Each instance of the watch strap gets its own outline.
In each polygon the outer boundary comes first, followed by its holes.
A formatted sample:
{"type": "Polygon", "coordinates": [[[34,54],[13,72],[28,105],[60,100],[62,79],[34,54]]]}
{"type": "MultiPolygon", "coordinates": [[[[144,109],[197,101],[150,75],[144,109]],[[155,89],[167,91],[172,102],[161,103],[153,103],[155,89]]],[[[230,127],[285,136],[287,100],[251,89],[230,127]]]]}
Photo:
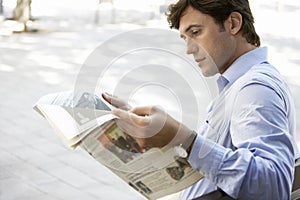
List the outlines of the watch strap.
{"type": "Polygon", "coordinates": [[[185,150],[189,149],[190,146],[191,148],[191,145],[194,141],[197,135],[198,134],[194,131],[192,131],[190,135],[188,137],[181,145],[181,147],[185,149],[185,150]]]}
{"type": "Polygon", "coordinates": [[[175,148],[175,153],[180,157],[184,158],[188,157],[193,143],[197,135],[198,134],[194,131],[192,131],[190,135],[185,139],[185,141],[178,146],[173,147],[175,148]]]}

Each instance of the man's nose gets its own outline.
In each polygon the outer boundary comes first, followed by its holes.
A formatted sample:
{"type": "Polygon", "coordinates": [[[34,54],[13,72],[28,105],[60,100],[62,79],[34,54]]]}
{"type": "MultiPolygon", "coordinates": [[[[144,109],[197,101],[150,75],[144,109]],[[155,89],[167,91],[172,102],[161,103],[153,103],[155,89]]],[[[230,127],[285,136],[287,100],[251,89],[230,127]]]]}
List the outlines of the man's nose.
{"type": "Polygon", "coordinates": [[[188,54],[192,54],[196,52],[197,50],[197,45],[194,40],[193,40],[189,38],[187,39],[186,40],[186,53],[188,54]]]}

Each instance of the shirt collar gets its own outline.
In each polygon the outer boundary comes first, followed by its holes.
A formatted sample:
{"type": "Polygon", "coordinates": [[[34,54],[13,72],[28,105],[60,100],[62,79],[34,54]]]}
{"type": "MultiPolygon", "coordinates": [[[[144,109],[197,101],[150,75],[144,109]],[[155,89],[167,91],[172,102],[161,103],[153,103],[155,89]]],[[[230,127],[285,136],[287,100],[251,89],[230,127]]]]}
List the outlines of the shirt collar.
{"type": "Polygon", "coordinates": [[[229,82],[224,76],[220,76],[219,78],[218,76],[217,83],[219,91],[220,94],[229,82]]]}
{"type": "Polygon", "coordinates": [[[219,77],[217,81],[220,92],[228,83],[233,83],[239,78],[243,75],[253,66],[267,61],[267,54],[268,50],[267,47],[263,47],[252,50],[241,56],[219,77]]]}

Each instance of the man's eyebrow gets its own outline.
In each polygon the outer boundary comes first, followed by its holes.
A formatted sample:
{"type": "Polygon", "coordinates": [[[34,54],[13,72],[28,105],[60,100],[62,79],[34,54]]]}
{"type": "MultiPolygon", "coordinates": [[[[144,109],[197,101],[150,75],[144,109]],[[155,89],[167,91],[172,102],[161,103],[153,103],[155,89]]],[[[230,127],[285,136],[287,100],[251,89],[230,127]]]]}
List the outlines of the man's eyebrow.
{"type": "Polygon", "coordinates": [[[198,27],[196,28],[200,27],[204,27],[202,25],[198,24],[192,24],[188,26],[185,30],[185,32],[188,32],[191,28],[198,27]]]}
{"type": "MultiPolygon", "coordinates": [[[[197,24],[192,24],[190,25],[186,28],[184,32],[186,32],[184,33],[188,32],[191,28],[198,27],[196,28],[203,27],[203,25],[197,24]]],[[[181,39],[182,38],[184,38],[186,37],[182,34],[180,34],[181,39]]]]}

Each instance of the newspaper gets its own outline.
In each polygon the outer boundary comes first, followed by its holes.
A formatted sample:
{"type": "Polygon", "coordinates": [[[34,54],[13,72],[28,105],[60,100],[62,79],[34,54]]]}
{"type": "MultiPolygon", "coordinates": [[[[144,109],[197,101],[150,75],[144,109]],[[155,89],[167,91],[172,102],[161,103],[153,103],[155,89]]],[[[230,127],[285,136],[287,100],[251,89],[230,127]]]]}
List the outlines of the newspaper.
{"type": "Polygon", "coordinates": [[[202,178],[202,175],[192,169],[186,159],[180,158],[175,154],[174,148],[169,147],[144,149],[140,147],[133,137],[119,129],[114,120],[116,117],[111,112],[112,106],[99,96],[86,92],[78,92],[75,94],[72,92],[63,92],[46,95],[42,97],[33,108],[48,121],[55,131],[69,148],[73,149],[79,146],[86,151],[100,163],[108,168],[126,182],[133,188],[148,199],[157,199],[180,191],[190,186],[202,178]]]}

